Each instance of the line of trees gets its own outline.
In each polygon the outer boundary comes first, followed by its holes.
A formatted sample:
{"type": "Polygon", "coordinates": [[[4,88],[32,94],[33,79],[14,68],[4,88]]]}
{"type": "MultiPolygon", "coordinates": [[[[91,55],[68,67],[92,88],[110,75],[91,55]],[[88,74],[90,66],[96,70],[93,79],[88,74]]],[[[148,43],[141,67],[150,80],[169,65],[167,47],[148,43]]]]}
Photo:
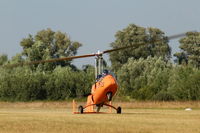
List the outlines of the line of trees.
{"type": "MultiPolygon", "coordinates": [[[[115,41],[110,44],[112,48],[116,48],[131,45],[146,44],[136,49],[129,49],[113,52],[110,54],[111,66],[111,70],[115,72],[118,81],[120,86],[117,96],[125,99],[148,100],[200,100],[200,62],[199,58],[200,52],[200,33],[196,32],[187,33],[185,37],[180,39],[180,44],[181,52],[175,54],[176,59],[174,64],[171,60],[171,49],[168,44],[168,40],[163,31],[156,28],[146,28],[131,24],[122,30],[117,32],[115,41]]],[[[23,101],[46,100],[63,100],[81,96],[89,93],[92,83],[94,83],[94,67],[90,65],[84,65],[82,69],[79,69],[70,62],[72,61],[64,61],[60,62],[39,64],[28,66],[12,68],[6,68],[0,67],[0,100],[9,101],[23,101]]],[[[22,52],[18,54],[10,59],[5,55],[0,55],[0,65],[11,64],[27,61],[46,60],[46,59],[73,56],[77,54],[77,49],[83,45],[75,40],[75,42],[71,41],[67,34],[59,31],[55,32],[50,29],[46,29],[38,32],[35,36],[30,35],[22,40],[20,44],[23,48],[22,52]]]]}

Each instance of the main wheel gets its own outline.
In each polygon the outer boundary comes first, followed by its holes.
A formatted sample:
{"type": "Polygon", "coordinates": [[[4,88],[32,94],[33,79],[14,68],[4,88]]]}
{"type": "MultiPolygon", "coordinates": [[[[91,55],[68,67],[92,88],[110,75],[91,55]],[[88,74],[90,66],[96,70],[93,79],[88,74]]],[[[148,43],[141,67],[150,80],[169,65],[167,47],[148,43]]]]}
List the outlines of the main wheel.
{"type": "Polygon", "coordinates": [[[117,110],[117,114],[121,114],[122,109],[120,108],[122,107],[118,107],[117,110]]]}
{"type": "Polygon", "coordinates": [[[80,105],[78,108],[78,112],[82,114],[83,112],[83,106],[80,105]]]}

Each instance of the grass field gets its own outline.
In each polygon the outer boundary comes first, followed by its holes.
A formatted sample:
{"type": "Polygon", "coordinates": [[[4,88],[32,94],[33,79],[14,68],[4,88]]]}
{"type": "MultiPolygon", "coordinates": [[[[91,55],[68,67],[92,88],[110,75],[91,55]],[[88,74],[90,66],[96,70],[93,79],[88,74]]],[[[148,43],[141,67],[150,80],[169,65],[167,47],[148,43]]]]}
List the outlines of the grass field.
{"type": "Polygon", "coordinates": [[[145,102],[123,103],[116,103],[122,106],[123,110],[123,114],[116,114],[113,110],[113,114],[72,114],[70,107],[71,107],[71,103],[63,102],[42,102],[16,103],[0,102],[0,133],[200,133],[200,102],[145,102]],[[184,111],[188,107],[193,109],[190,111],[184,111]]]}

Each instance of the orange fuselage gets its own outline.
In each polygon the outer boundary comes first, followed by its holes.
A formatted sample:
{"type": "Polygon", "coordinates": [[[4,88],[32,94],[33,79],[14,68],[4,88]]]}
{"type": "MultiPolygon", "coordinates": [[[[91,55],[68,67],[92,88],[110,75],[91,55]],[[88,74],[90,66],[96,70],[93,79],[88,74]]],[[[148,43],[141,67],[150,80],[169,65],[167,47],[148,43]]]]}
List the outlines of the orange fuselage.
{"type": "Polygon", "coordinates": [[[106,76],[102,78],[92,86],[92,90],[91,91],[93,104],[99,104],[108,102],[107,94],[108,92],[112,92],[112,96],[114,96],[117,90],[118,86],[116,81],[114,77],[113,76],[108,74],[107,76],[106,74],[106,76]]]}

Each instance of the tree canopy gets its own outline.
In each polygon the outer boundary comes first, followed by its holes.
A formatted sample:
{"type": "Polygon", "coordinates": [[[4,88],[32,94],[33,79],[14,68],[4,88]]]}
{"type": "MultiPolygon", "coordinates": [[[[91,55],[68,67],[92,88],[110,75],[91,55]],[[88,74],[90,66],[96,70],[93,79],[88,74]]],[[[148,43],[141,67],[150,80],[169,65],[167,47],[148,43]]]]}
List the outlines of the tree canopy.
{"type": "Polygon", "coordinates": [[[132,24],[130,24],[130,25],[121,31],[118,31],[115,35],[116,40],[112,43],[111,42],[111,47],[113,48],[117,48],[125,46],[134,45],[143,45],[135,49],[131,49],[131,48],[118,51],[110,53],[110,58],[112,65],[113,70],[117,70],[124,64],[129,60],[127,59],[131,57],[135,59],[144,58],[144,59],[149,56],[156,57],[154,56],[162,57],[165,59],[169,59],[171,55],[171,50],[168,44],[168,40],[167,38],[161,30],[156,28],[145,28],[132,24]]]}
{"type": "Polygon", "coordinates": [[[175,53],[175,55],[177,58],[177,63],[182,64],[187,64],[189,63],[196,67],[200,68],[200,32],[188,32],[184,38],[180,39],[180,46],[181,52],[177,53],[175,53]]]}
{"type": "Polygon", "coordinates": [[[0,65],[6,64],[5,63],[9,60],[8,59],[7,55],[3,54],[1,55],[0,56],[0,65]]]}
{"type": "MultiPolygon", "coordinates": [[[[22,40],[20,43],[20,44],[23,48],[23,50],[21,54],[25,59],[25,61],[30,61],[45,60],[55,58],[59,58],[63,57],[72,56],[76,55],[77,53],[78,48],[81,46],[81,43],[77,42],[72,42],[67,34],[59,31],[55,32],[50,29],[45,29],[47,30],[42,30],[38,32],[35,36],[31,35],[30,35],[26,38],[22,39],[22,40]]],[[[43,65],[39,64],[34,66],[42,69],[43,70],[51,70],[55,68],[57,64],[58,65],[63,66],[71,65],[71,61],[62,61],[60,62],[50,63],[46,63],[43,65]]]]}

